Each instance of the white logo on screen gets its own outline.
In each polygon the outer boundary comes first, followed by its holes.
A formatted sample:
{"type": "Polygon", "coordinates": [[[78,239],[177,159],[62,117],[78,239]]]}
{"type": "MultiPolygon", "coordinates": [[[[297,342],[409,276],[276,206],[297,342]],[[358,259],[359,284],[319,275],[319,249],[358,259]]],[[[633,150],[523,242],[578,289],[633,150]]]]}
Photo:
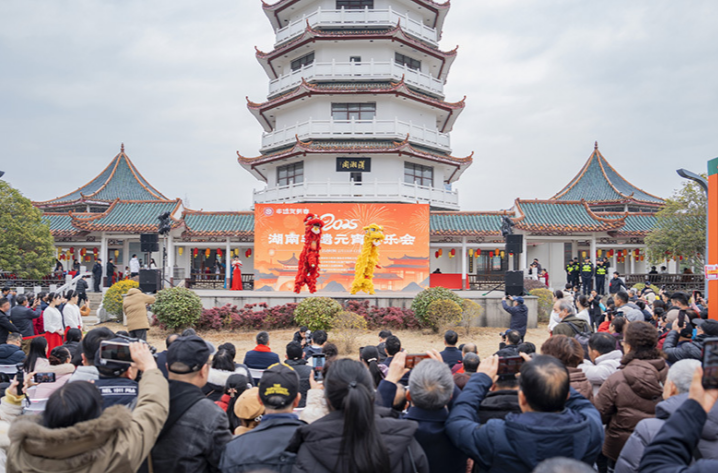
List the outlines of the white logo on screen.
{"type": "Polygon", "coordinates": [[[267,216],[271,216],[275,213],[274,212],[273,208],[269,207],[266,207],[264,210],[264,214],[267,216]]]}
{"type": "Polygon", "coordinates": [[[326,213],[321,216],[321,220],[325,222],[323,229],[325,230],[353,230],[358,228],[358,219],[337,219],[334,215],[330,213],[326,213]]]}

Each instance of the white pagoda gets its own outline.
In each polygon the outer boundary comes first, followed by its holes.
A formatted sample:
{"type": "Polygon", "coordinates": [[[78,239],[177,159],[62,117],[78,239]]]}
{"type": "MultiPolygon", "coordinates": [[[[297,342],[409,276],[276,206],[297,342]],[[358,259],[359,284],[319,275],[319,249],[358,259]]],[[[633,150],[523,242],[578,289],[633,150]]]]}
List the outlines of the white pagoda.
{"type": "Polygon", "coordinates": [[[442,28],[450,2],[441,4],[428,0],[281,0],[262,6],[276,33],[274,49],[268,53],[257,50],[256,56],[269,77],[269,90],[266,102],[256,103],[248,99],[248,108],[264,128],[260,156],[248,158],[238,154],[240,164],[267,185],[253,194],[256,203],[333,202],[423,202],[438,210],[458,210],[458,196],[452,185],[472,162],[472,156],[460,158],[451,156],[450,131],[465,105],[465,99],[455,103],[444,101],[444,86],[458,50],[444,51],[439,49],[442,28]]]}

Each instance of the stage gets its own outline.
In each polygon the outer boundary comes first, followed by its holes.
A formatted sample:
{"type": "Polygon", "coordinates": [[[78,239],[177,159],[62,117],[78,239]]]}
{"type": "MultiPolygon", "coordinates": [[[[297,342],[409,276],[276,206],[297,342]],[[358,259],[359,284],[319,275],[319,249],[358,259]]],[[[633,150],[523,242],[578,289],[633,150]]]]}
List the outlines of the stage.
{"type": "MultiPolygon", "coordinates": [[[[298,294],[291,292],[257,291],[237,291],[192,289],[200,297],[204,308],[220,307],[229,304],[241,307],[247,304],[267,303],[270,307],[294,302],[298,303],[307,297],[326,297],[334,299],[343,305],[349,300],[369,300],[371,305],[382,307],[393,307],[410,308],[413,300],[418,292],[399,292],[379,291],[374,295],[367,295],[363,293],[352,295],[346,292],[326,292],[318,291],[314,295],[304,291],[298,294]]],[[[485,310],[481,317],[476,321],[475,326],[505,328],[509,326],[510,315],[501,308],[501,299],[505,293],[497,291],[487,293],[483,291],[453,291],[460,297],[471,300],[481,305],[485,310]]],[[[525,296],[525,302],[529,309],[528,322],[528,328],[537,328],[537,298],[530,296],[525,296]]]]}

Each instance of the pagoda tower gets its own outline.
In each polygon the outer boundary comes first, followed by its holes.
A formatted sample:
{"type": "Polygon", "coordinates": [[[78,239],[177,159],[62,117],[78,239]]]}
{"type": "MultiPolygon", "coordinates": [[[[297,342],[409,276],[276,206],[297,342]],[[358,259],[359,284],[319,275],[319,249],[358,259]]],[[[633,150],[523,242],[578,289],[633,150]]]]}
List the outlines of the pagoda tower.
{"type": "Polygon", "coordinates": [[[248,99],[248,108],[264,129],[259,157],[245,157],[238,153],[240,164],[267,186],[253,194],[255,203],[334,202],[360,202],[429,203],[433,209],[458,210],[458,194],[451,186],[472,162],[472,156],[461,158],[452,156],[449,135],[466,101],[448,102],[444,96],[444,87],[458,50],[442,51],[438,44],[450,2],[436,3],[430,0],[280,0],[272,4],[263,3],[263,8],[276,34],[276,43],[270,52],[257,51],[255,55],[270,79],[267,100],[258,104],[248,99]]]}

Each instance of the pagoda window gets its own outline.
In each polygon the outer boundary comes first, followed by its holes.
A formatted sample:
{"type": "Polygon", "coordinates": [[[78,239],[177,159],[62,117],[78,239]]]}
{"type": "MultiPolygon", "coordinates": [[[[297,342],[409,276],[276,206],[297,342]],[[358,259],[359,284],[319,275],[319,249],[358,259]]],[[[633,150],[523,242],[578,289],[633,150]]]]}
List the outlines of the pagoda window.
{"type": "Polygon", "coordinates": [[[367,8],[372,9],[374,8],[374,0],[336,0],[336,9],[363,9],[367,8]]]}
{"type": "Polygon", "coordinates": [[[277,186],[287,186],[293,184],[298,184],[304,182],[303,162],[299,162],[277,167],[277,186]]]}
{"type": "Polygon", "coordinates": [[[421,61],[412,58],[403,54],[399,53],[395,53],[395,63],[406,67],[413,70],[421,70],[421,61]]]}
{"type": "Polygon", "coordinates": [[[332,118],[335,120],[371,120],[375,118],[376,112],[376,103],[332,103],[332,118]]]}
{"type": "Polygon", "coordinates": [[[425,166],[413,163],[405,162],[404,167],[404,182],[410,184],[416,183],[417,185],[429,187],[433,187],[433,168],[429,166],[425,166]]]}
{"type": "Polygon", "coordinates": [[[311,51],[311,53],[291,61],[291,70],[294,71],[298,70],[313,63],[315,58],[315,53],[311,51]]]}

